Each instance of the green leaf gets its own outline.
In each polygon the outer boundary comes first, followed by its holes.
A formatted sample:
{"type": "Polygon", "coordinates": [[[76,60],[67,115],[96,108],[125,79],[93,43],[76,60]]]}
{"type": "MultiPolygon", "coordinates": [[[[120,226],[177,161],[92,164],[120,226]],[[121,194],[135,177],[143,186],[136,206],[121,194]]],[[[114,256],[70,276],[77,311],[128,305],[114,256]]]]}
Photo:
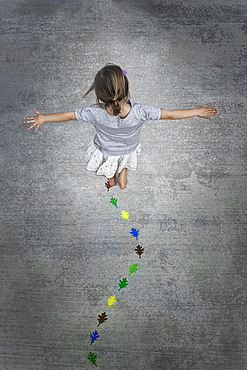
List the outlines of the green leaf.
{"type": "Polygon", "coordinates": [[[129,276],[133,273],[135,273],[138,269],[138,264],[133,264],[129,266],[129,276]]]}
{"type": "Polygon", "coordinates": [[[119,287],[118,291],[123,288],[127,287],[128,286],[128,282],[127,278],[123,278],[123,279],[119,281],[119,287]]]}
{"type": "Polygon", "coordinates": [[[110,203],[112,204],[118,208],[117,201],[118,203],[118,199],[113,197],[110,199],[110,203]]]}
{"type": "Polygon", "coordinates": [[[87,357],[89,361],[97,367],[96,360],[97,356],[98,355],[91,352],[87,355],[89,356],[87,357]]]}

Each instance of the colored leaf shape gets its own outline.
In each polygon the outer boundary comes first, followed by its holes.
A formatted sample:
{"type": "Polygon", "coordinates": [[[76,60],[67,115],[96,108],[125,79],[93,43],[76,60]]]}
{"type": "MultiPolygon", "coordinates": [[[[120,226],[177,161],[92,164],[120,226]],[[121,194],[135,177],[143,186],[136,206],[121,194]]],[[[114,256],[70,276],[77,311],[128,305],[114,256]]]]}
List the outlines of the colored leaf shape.
{"type": "Polygon", "coordinates": [[[97,366],[96,362],[97,354],[95,354],[91,352],[87,355],[89,356],[87,357],[90,362],[96,366],[97,366]]]}
{"type": "Polygon", "coordinates": [[[98,315],[98,319],[97,319],[99,322],[98,326],[102,323],[103,323],[108,319],[106,313],[105,312],[100,315],[98,315]]]}
{"type": "Polygon", "coordinates": [[[119,287],[118,291],[123,288],[128,286],[128,282],[127,278],[123,278],[123,279],[119,281],[119,287]]]}
{"type": "Polygon", "coordinates": [[[130,213],[124,210],[122,210],[121,217],[128,220],[130,216],[129,214],[130,213]]]}
{"type": "Polygon", "coordinates": [[[135,273],[138,269],[138,264],[133,264],[129,266],[129,276],[133,273],[135,273]]]}
{"type": "Polygon", "coordinates": [[[96,331],[90,334],[91,343],[90,344],[91,346],[93,342],[94,344],[94,340],[95,342],[99,337],[99,335],[97,331],[96,331]]]}
{"type": "Polygon", "coordinates": [[[117,201],[118,203],[118,199],[113,197],[110,199],[110,203],[112,204],[118,208],[117,201]]]}
{"type": "Polygon", "coordinates": [[[117,302],[116,297],[114,294],[113,296],[110,296],[107,300],[108,304],[108,308],[109,307],[113,305],[117,302]]]}
{"type": "Polygon", "coordinates": [[[138,230],[134,228],[132,228],[130,232],[131,235],[135,237],[136,237],[137,241],[138,240],[139,230],[138,230]]]}
{"type": "Polygon", "coordinates": [[[139,245],[138,245],[135,250],[136,252],[139,256],[140,259],[142,254],[143,254],[144,248],[139,245]]]}
{"type": "Polygon", "coordinates": [[[110,184],[108,180],[105,184],[105,186],[108,190],[109,192],[109,190],[112,186],[110,184]]]}

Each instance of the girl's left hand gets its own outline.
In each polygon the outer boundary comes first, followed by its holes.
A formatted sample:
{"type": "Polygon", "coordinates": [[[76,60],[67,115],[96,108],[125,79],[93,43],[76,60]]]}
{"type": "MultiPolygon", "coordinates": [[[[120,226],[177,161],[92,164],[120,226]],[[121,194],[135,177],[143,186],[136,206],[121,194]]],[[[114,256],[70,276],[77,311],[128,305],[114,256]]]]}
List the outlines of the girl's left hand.
{"type": "Polygon", "coordinates": [[[197,108],[198,114],[198,116],[202,118],[206,118],[210,119],[213,118],[209,116],[216,115],[218,112],[219,111],[215,108],[208,108],[210,104],[207,104],[203,106],[197,108]]]}

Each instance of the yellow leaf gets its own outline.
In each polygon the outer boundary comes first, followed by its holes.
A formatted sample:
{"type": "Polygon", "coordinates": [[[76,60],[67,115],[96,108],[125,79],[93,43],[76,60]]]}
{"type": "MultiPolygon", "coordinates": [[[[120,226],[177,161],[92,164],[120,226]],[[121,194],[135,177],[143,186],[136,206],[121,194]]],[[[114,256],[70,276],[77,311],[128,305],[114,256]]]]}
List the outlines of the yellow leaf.
{"type": "Polygon", "coordinates": [[[114,296],[110,296],[107,300],[108,304],[108,308],[109,307],[113,305],[117,302],[115,294],[114,296]]]}
{"type": "Polygon", "coordinates": [[[130,213],[124,210],[122,210],[121,217],[128,220],[130,216],[129,214],[130,213]]]}

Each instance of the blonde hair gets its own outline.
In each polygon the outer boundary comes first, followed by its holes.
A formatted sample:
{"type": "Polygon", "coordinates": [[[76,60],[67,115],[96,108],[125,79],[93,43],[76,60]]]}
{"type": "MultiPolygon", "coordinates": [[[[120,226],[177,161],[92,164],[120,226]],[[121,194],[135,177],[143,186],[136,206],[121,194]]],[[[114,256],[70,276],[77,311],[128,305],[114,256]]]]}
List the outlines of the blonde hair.
{"type": "Polygon", "coordinates": [[[129,97],[129,84],[128,80],[126,76],[118,65],[112,64],[108,64],[100,70],[96,75],[94,79],[94,83],[92,85],[85,94],[84,96],[88,95],[91,91],[95,90],[96,96],[96,102],[100,107],[105,108],[104,103],[111,106],[113,115],[118,115],[121,111],[121,107],[124,103],[128,101],[129,97]]]}

